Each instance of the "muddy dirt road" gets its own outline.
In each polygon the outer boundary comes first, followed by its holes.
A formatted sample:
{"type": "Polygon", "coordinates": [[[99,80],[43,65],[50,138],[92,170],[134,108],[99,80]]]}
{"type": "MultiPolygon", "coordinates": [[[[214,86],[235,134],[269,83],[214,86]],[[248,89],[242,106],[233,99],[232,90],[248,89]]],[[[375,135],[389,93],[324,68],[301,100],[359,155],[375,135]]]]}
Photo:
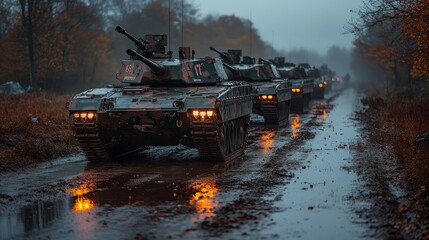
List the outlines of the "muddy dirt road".
{"type": "Polygon", "coordinates": [[[345,90],[328,100],[313,102],[313,110],[303,115],[290,115],[290,125],[283,127],[264,126],[260,117],[252,116],[252,125],[245,157],[225,164],[198,162],[198,151],[181,146],[149,149],[134,159],[120,163],[90,163],[81,155],[58,160],[26,170],[0,175],[0,238],[59,239],[201,239],[215,237],[230,239],[367,239],[371,231],[354,212],[354,206],[368,203],[347,200],[351,193],[359,187],[358,177],[350,168],[352,157],[351,144],[359,138],[359,124],[350,119],[359,104],[359,96],[352,90],[345,90]]]}

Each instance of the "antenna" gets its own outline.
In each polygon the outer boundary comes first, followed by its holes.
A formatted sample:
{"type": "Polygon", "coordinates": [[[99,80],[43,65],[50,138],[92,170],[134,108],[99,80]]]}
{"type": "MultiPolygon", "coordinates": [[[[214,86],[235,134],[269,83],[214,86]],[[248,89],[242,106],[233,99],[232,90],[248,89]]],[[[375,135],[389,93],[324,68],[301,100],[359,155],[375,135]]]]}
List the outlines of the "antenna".
{"type": "Polygon", "coordinates": [[[250,29],[250,57],[254,56],[252,54],[252,8],[250,8],[250,25],[249,23],[250,29]]]}
{"type": "Polygon", "coordinates": [[[271,58],[274,59],[274,31],[272,31],[272,47],[271,51],[272,49],[271,54],[271,58]]]}
{"type": "Polygon", "coordinates": [[[168,26],[168,42],[169,52],[171,52],[171,0],[169,0],[168,5],[169,12],[168,13],[168,23],[169,21],[168,26]]]}
{"type": "Polygon", "coordinates": [[[181,5],[182,11],[181,15],[182,13],[181,26],[182,35],[181,38],[181,45],[183,48],[184,44],[184,25],[183,27],[184,23],[184,0],[182,0],[181,5]]]}

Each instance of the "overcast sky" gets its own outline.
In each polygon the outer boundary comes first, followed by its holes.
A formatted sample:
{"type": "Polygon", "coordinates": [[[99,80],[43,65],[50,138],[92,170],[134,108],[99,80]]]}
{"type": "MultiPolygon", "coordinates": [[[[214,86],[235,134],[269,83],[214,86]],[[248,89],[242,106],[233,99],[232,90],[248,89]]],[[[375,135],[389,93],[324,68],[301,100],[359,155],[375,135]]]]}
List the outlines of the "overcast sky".
{"type": "Polygon", "coordinates": [[[277,50],[289,50],[299,48],[304,48],[310,50],[315,50],[324,55],[330,46],[335,45],[348,48],[352,46],[353,34],[344,34],[344,27],[353,14],[349,10],[358,10],[362,2],[361,0],[212,0],[193,0],[194,4],[199,8],[202,16],[209,14],[218,15],[229,15],[233,14],[246,19],[250,19],[250,14],[255,27],[266,42],[272,43],[277,50]]]}

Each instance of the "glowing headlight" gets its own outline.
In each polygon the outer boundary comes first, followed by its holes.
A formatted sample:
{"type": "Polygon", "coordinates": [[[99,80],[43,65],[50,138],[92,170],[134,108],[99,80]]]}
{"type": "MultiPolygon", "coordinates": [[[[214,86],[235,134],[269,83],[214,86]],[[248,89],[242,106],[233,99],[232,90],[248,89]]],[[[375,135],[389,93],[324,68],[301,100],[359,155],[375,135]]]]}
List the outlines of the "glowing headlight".
{"type": "Polygon", "coordinates": [[[88,113],[87,116],[89,120],[92,120],[94,118],[95,114],[93,113],[88,113]]]}
{"type": "Polygon", "coordinates": [[[301,92],[301,89],[299,88],[292,88],[292,92],[301,92]]]}
{"type": "Polygon", "coordinates": [[[324,84],[327,85],[329,83],[326,81],[324,81],[324,84]]]}
{"type": "Polygon", "coordinates": [[[195,118],[197,118],[199,115],[199,111],[197,110],[193,110],[192,113],[195,118]]]}
{"type": "Polygon", "coordinates": [[[262,99],[265,99],[263,100],[267,99],[267,95],[262,95],[262,99]]]}
{"type": "Polygon", "coordinates": [[[272,95],[268,95],[268,99],[271,100],[273,99],[273,96],[272,95]]]}
{"type": "Polygon", "coordinates": [[[74,121],[78,122],[81,121],[94,121],[96,118],[96,113],[92,112],[75,112],[74,114],[73,112],[73,117],[74,121]]]}
{"type": "Polygon", "coordinates": [[[318,86],[321,88],[323,87],[323,84],[321,83],[320,82],[318,86]]]}
{"type": "Polygon", "coordinates": [[[195,120],[203,121],[208,120],[212,120],[215,116],[215,111],[210,109],[206,110],[202,109],[203,110],[192,110],[192,116],[193,116],[195,120]]]}

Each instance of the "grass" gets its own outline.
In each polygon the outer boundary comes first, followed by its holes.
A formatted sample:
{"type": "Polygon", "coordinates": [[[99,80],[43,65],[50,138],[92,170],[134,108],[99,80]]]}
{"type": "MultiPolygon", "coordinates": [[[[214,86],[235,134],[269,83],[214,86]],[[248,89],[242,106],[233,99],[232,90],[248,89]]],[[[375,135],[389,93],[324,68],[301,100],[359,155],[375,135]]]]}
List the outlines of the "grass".
{"type": "Polygon", "coordinates": [[[67,155],[78,151],[78,146],[68,121],[67,112],[65,106],[68,96],[60,96],[44,92],[31,93],[14,95],[6,95],[0,94],[0,107],[2,110],[0,116],[0,171],[8,171],[25,166],[67,155]]]}
{"type": "Polygon", "coordinates": [[[429,132],[429,97],[420,94],[417,98],[415,94],[410,94],[408,90],[397,93],[386,98],[378,96],[370,96],[362,99],[362,103],[369,106],[375,116],[375,123],[372,139],[379,142],[390,145],[400,162],[401,167],[407,171],[410,186],[416,189],[424,189],[428,187],[429,181],[429,139],[424,142],[417,142],[416,139],[419,135],[429,132]]]}

